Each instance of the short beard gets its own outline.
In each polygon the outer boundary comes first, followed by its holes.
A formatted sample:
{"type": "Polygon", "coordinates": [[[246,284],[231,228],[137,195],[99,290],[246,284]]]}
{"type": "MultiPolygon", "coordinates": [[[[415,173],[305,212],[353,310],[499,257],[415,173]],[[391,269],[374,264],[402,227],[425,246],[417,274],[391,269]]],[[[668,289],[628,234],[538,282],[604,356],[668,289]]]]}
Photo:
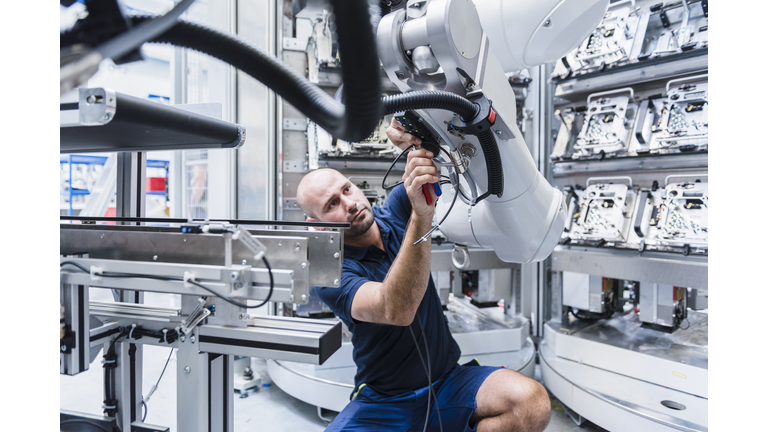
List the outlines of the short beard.
{"type": "Polygon", "coordinates": [[[350,238],[356,237],[364,234],[370,229],[373,224],[374,220],[372,213],[369,221],[365,221],[361,224],[357,225],[353,225],[349,228],[345,230],[345,237],[350,238]]]}

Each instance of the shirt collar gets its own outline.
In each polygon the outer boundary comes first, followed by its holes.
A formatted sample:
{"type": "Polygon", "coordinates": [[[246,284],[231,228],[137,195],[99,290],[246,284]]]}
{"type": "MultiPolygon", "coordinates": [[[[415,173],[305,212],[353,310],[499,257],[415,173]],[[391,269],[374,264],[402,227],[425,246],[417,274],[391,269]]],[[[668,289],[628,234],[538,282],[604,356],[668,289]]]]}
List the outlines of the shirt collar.
{"type": "MultiPolygon", "coordinates": [[[[376,247],[373,245],[366,247],[359,247],[351,246],[344,244],[344,254],[345,258],[349,258],[360,261],[364,258],[369,249],[376,247]]],[[[383,223],[382,219],[379,218],[376,211],[374,211],[374,219],[381,233],[383,246],[386,248],[390,235],[391,231],[387,224],[383,223]]],[[[374,210],[379,209],[373,206],[374,210]]]]}

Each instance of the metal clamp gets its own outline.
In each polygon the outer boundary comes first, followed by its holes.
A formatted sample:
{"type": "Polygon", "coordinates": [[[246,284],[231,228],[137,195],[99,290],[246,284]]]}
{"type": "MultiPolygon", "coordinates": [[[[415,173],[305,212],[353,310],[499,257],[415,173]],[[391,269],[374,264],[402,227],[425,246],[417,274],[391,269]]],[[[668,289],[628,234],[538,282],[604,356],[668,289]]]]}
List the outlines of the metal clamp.
{"type": "Polygon", "coordinates": [[[456,268],[460,270],[464,270],[468,268],[470,263],[470,255],[467,246],[459,245],[455,245],[453,251],[451,255],[452,263],[456,268]],[[457,259],[457,251],[464,255],[463,259],[460,263],[457,259]]]}
{"type": "Polygon", "coordinates": [[[602,96],[610,94],[616,94],[625,92],[629,92],[630,94],[630,100],[634,100],[634,91],[631,87],[628,87],[624,88],[618,89],[596,93],[589,95],[587,100],[587,104],[589,104],[592,98],[598,96],[602,96]]]}
{"type": "Polygon", "coordinates": [[[696,173],[694,174],[682,174],[670,175],[665,178],[665,187],[669,184],[668,180],[671,178],[678,178],[693,177],[697,177],[701,176],[708,177],[708,174],[704,173],[696,173]]]}
{"type": "Polygon", "coordinates": [[[672,83],[690,81],[695,80],[700,78],[704,78],[708,77],[708,74],[701,74],[703,75],[699,75],[683,78],[674,79],[669,81],[666,86],[666,92],[668,93],[670,90],[670,86],[672,83]]]}
{"type": "Polygon", "coordinates": [[[633,187],[632,178],[628,176],[617,176],[613,177],[594,177],[588,178],[586,182],[586,186],[588,187],[590,183],[590,181],[595,180],[606,180],[621,179],[625,179],[629,181],[629,187],[631,188],[633,187]]]}

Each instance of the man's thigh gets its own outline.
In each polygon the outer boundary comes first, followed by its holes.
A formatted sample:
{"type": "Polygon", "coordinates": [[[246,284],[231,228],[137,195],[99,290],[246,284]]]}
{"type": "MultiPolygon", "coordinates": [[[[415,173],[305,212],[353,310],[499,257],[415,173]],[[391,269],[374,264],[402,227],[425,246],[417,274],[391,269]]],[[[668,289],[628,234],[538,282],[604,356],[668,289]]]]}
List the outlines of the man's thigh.
{"type": "MultiPolygon", "coordinates": [[[[436,383],[435,388],[440,409],[440,417],[439,419],[433,402],[428,430],[439,431],[439,421],[442,420],[443,430],[447,432],[471,430],[470,419],[477,408],[476,396],[482,384],[499,369],[498,367],[478,366],[461,366],[456,368],[446,377],[436,383]]],[[[419,424],[423,426],[423,422],[419,424]]]]}
{"type": "Polygon", "coordinates": [[[478,419],[500,415],[508,411],[518,404],[524,404],[532,397],[537,383],[533,380],[518,372],[507,369],[499,369],[488,376],[482,384],[477,392],[476,400],[477,408],[475,415],[478,419]]]}
{"type": "Polygon", "coordinates": [[[357,398],[351,401],[327,428],[325,432],[364,430],[383,431],[407,431],[413,420],[414,401],[412,395],[406,395],[391,398],[381,397],[364,387],[357,398]]]}

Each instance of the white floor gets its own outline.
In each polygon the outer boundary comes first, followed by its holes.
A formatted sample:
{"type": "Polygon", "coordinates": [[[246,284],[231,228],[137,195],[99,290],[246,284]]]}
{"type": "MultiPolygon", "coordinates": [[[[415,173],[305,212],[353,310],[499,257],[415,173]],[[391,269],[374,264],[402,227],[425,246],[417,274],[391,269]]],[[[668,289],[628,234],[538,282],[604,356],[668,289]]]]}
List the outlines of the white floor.
{"type": "MultiPolygon", "coordinates": [[[[318,417],[316,407],[297,400],[273,385],[261,389],[245,398],[235,397],[235,431],[242,432],[270,430],[271,431],[297,431],[322,432],[328,424],[318,417]]],[[[60,408],[70,410],[94,414],[101,414],[102,395],[102,369],[97,357],[90,370],[73,377],[60,376],[60,408]]],[[[148,403],[147,423],[171,427],[171,431],[176,431],[176,362],[174,354],[158,388],[148,403]]],[[[144,355],[144,384],[145,394],[157,380],[169,353],[169,349],[151,346],[147,346],[144,355]]],[[[546,432],[581,431],[603,431],[598,427],[589,423],[579,428],[567,415],[557,401],[553,400],[552,418],[546,432]]],[[[266,374],[266,365],[262,359],[253,359],[252,364],[257,373],[266,374]]],[[[336,413],[324,411],[323,416],[333,417],[336,413]]],[[[536,368],[537,379],[540,379],[538,364],[536,368]]]]}
{"type": "MultiPolygon", "coordinates": [[[[244,398],[235,395],[235,432],[264,431],[297,431],[322,432],[328,424],[318,417],[317,408],[294,398],[273,385],[268,385],[244,398]]],[[[102,415],[103,383],[103,372],[100,353],[91,365],[89,370],[75,376],[60,376],[60,409],[75,411],[98,415],[102,415]]],[[[176,379],[177,367],[175,352],[171,357],[166,371],[159,386],[147,404],[148,410],[145,423],[170,427],[171,431],[176,432],[176,379]]],[[[170,352],[169,348],[150,346],[144,346],[143,388],[145,396],[157,381],[170,352]]],[[[552,418],[546,432],[581,431],[604,431],[591,423],[579,427],[569,418],[557,401],[553,400],[552,418]]],[[[147,294],[146,301],[159,306],[176,307],[178,300],[164,296],[147,294]]],[[[256,372],[267,378],[266,365],[264,359],[252,359],[252,366],[256,372]]],[[[91,289],[91,300],[108,301],[112,295],[107,291],[91,289]]],[[[333,418],[336,413],[324,411],[322,416],[333,418]]],[[[539,366],[537,364],[535,378],[541,381],[539,366]]]]}

